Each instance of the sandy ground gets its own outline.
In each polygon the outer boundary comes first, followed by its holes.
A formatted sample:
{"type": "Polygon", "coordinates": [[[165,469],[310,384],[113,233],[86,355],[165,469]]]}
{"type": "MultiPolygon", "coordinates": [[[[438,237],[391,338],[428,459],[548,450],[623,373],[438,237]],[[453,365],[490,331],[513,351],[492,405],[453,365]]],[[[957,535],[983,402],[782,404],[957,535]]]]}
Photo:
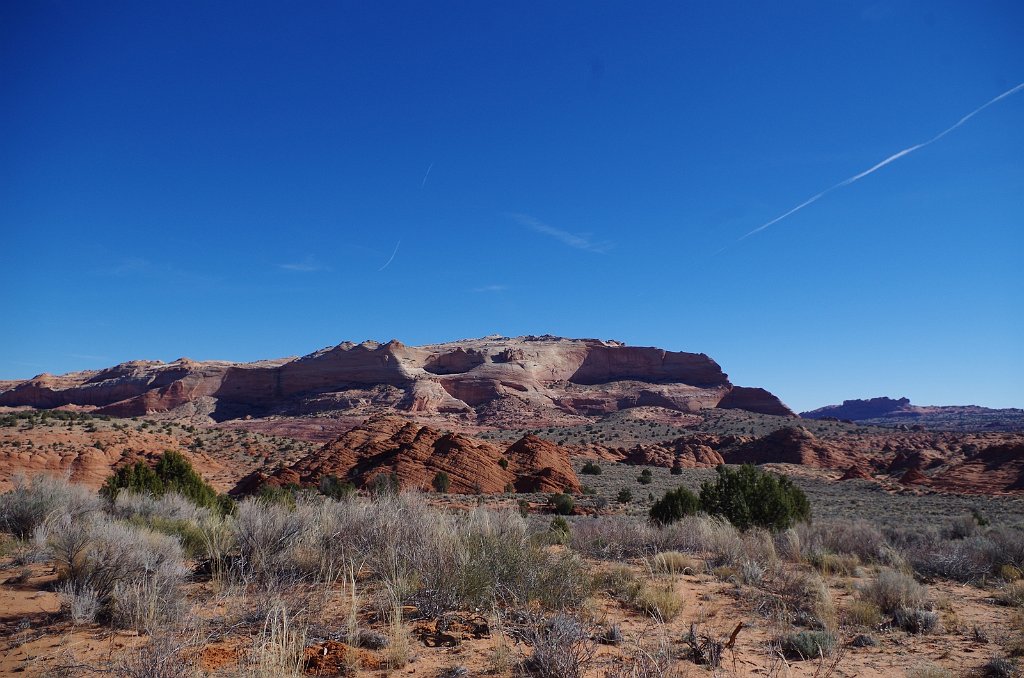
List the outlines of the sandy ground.
{"type": "MultiPolygon", "coordinates": [[[[614,623],[620,626],[625,641],[617,647],[595,644],[593,660],[585,676],[597,678],[623,663],[623,657],[642,647],[650,651],[661,645],[677,658],[678,676],[898,676],[925,666],[945,667],[955,675],[970,675],[992,657],[1005,654],[1001,646],[1022,629],[1019,612],[993,603],[991,590],[942,582],[929,586],[942,620],[942,632],[918,636],[894,629],[841,628],[838,635],[844,646],[832,667],[829,662],[784,660],[772,650],[771,639],[787,629],[757,613],[754,589],[723,582],[709,574],[653,575],[652,584],[672,587],[684,604],[679,616],[662,624],[601,593],[590,599],[580,614],[596,627],[614,623]],[[742,622],[733,650],[725,652],[722,666],[714,671],[687,662],[685,638],[693,622],[702,631],[724,640],[742,622]],[[856,634],[870,632],[879,643],[874,647],[856,648],[847,645],[856,634]]],[[[304,643],[308,675],[335,675],[347,665],[358,676],[437,676],[442,670],[463,665],[471,675],[514,675],[515,664],[531,651],[517,636],[515,619],[485,618],[469,611],[439,630],[435,621],[408,620],[399,636],[407,646],[405,665],[389,669],[395,651],[355,649],[336,641],[318,639],[317,634],[343,628],[348,608],[344,594],[327,591],[304,643]]],[[[59,614],[60,599],[52,590],[55,577],[49,564],[18,566],[9,557],[0,562],[0,675],[101,675],[100,671],[120,663],[128,650],[150,641],[147,637],[94,625],[76,626],[59,614]]],[[[196,617],[206,619],[204,639],[192,646],[198,675],[233,676],[241,660],[250,653],[262,625],[258,619],[248,626],[223,623],[240,604],[259,604],[251,595],[244,602],[215,594],[209,582],[192,583],[189,594],[196,617]]],[[[861,577],[831,577],[828,582],[839,611],[847,605],[861,577]]],[[[376,620],[367,594],[360,617],[360,627],[393,633],[376,620]]],[[[608,564],[595,563],[595,570],[608,564]]]]}

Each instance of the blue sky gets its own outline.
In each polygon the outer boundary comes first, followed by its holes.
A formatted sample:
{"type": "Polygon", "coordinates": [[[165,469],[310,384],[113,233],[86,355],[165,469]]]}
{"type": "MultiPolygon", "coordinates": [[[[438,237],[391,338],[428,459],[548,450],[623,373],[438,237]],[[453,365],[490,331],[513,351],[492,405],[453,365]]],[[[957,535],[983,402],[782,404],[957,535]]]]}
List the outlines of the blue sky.
{"type": "Polygon", "coordinates": [[[7,293],[0,345],[0,379],[101,367],[130,359],[252,359],[301,354],[346,340],[391,339],[415,344],[500,333],[606,338],[710,354],[740,385],[764,385],[797,409],[875,395],[907,396],[919,404],[1024,405],[1024,91],[998,101],[946,136],[745,239],[739,238],[819,192],[947,129],[963,116],[1024,80],[1024,6],[1017,2],[815,2],[777,3],[179,2],[3,3],[0,9],[0,280],[7,293]]]}

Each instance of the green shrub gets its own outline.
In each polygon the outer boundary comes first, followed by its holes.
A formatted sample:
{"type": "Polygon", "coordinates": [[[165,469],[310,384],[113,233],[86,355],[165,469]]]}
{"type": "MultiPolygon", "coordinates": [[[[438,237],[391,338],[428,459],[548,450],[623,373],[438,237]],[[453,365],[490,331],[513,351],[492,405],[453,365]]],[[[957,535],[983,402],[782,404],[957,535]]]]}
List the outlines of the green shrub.
{"type": "Polygon", "coordinates": [[[686,516],[696,514],[700,508],[700,501],[696,495],[684,487],[680,487],[673,490],[667,491],[664,496],[651,507],[649,514],[651,521],[659,525],[666,525],[677,521],[686,516]]]}
{"type": "Polygon", "coordinates": [[[441,493],[446,493],[449,491],[451,483],[450,478],[447,473],[443,471],[439,471],[435,475],[432,481],[432,486],[435,491],[441,493]]]}
{"type": "Polygon", "coordinates": [[[128,489],[134,492],[159,497],[169,492],[178,493],[197,505],[215,510],[223,514],[232,513],[234,504],[228,497],[218,494],[215,489],[203,480],[183,454],[173,451],[166,451],[152,468],[141,460],[132,465],[123,467],[107,478],[100,490],[101,495],[113,501],[121,490],[128,489]]]}
{"type": "Polygon", "coordinates": [[[567,515],[571,514],[575,507],[575,503],[573,498],[570,494],[563,493],[551,495],[549,499],[549,503],[556,512],[561,515],[567,515]]]}
{"type": "Polygon", "coordinates": [[[702,482],[700,493],[700,506],[706,512],[713,515],[722,515],[742,531],[755,526],[775,530],[784,530],[801,521],[809,520],[811,514],[809,502],[804,492],[787,478],[764,472],[751,465],[743,465],[736,470],[720,464],[716,469],[718,476],[715,482],[702,482]]]}
{"type": "Polygon", "coordinates": [[[618,503],[623,503],[623,504],[632,502],[633,498],[632,491],[628,488],[622,488],[618,493],[616,499],[618,503]]]}
{"type": "Polygon", "coordinates": [[[320,480],[318,486],[319,492],[325,496],[338,501],[343,501],[353,496],[357,491],[355,485],[349,482],[345,482],[333,475],[325,475],[320,480]]]}
{"type": "Polygon", "coordinates": [[[602,469],[600,465],[594,462],[589,461],[584,464],[581,470],[581,474],[592,475],[599,475],[602,473],[602,469]]]}
{"type": "Polygon", "coordinates": [[[644,469],[641,473],[637,478],[637,482],[643,485],[649,485],[653,480],[653,475],[650,469],[644,469]]]}
{"type": "Polygon", "coordinates": [[[822,631],[801,631],[801,632],[783,637],[780,641],[782,652],[788,657],[800,660],[812,659],[829,655],[835,646],[836,640],[832,634],[822,631]]]}

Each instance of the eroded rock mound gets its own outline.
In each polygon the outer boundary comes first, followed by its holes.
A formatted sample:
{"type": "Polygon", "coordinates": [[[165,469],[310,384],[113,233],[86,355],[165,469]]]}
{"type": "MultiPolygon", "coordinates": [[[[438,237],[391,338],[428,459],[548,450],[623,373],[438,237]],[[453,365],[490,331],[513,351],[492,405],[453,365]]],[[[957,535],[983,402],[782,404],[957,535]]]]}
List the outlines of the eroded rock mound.
{"type": "Polygon", "coordinates": [[[327,474],[360,487],[368,487],[378,475],[385,474],[396,478],[401,488],[430,491],[438,474],[445,473],[450,484],[448,491],[455,493],[499,493],[512,490],[526,492],[579,492],[580,486],[566,450],[534,436],[527,436],[507,448],[463,434],[444,431],[396,417],[381,416],[352,429],[290,467],[304,485],[315,485],[327,474]]]}
{"type": "Polygon", "coordinates": [[[725,456],[726,463],[735,464],[749,463],[753,464],[780,463],[796,464],[821,468],[836,468],[850,465],[850,461],[843,452],[820,440],[809,431],[801,427],[784,427],[762,437],[738,446],[725,456]]]}

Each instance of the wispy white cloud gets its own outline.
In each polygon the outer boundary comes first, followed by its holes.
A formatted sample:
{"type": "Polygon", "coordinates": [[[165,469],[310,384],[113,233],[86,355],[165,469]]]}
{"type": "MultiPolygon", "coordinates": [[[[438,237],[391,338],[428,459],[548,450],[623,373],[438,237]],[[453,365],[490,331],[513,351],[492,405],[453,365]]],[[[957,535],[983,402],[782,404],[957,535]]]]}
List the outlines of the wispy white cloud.
{"type": "Polygon", "coordinates": [[[424,188],[430,173],[433,167],[434,162],[431,162],[427,169],[425,174],[421,182],[421,189],[424,188]]]}
{"type": "Polygon", "coordinates": [[[524,226],[532,230],[560,241],[564,244],[577,249],[598,253],[604,253],[610,250],[614,244],[609,241],[593,241],[590,233],[574,233],[551,226],[529,215],[514,213],[506,215],[524,226]]]}
{"type": "Polygon", "coordinates": [[[389,259],[385,263],[385,264],[378,269],[378,272],[385,270],[393,261],[397,254],[401,244],[401,239],[396,244],[394,249],[389,259]]]}
{"type": "Polygon", "coordinates": [[[277,267],[284,270],[295,272],[308,273],[329,270],[328,268],[319,262],[312,256],[307,256],[301,261],[288,263],[278,264],[277,267]]]}
{"type": "Polygon", "coordinates": [[[821,198],[835,190],[852,184],[886,166],[922,148],[929,146],[964,124],[973,117],[988,107],[1007,97],[1012,95],[1024,88],[1023,82],[997,96],[960,118],[956,123],[926,141],[908,147],[889,156],[871,167],[840,182],[820,192],[777,217],[746,233],[737,242],[745,239],[768,228],[817,201],[821,198]]]}
{"type": "Polygon", "coordinates": [[[492,293],[501,292],[505,291],[509,289],[509,285],[499,284],[492,284],[479,287],[473,288],[473,291],[479,293],[492,293]]]}

